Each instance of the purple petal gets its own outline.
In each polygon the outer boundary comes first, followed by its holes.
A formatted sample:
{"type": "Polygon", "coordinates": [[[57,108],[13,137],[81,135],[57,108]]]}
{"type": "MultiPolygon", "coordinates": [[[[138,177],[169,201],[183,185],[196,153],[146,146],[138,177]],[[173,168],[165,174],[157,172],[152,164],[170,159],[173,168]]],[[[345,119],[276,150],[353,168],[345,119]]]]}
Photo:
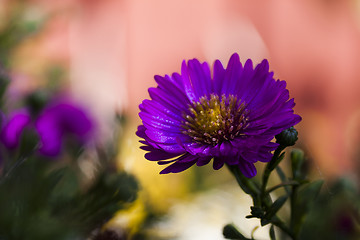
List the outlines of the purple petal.
{"type": "Polygon", "coordinates": [[[188,156],[189,160],[190,161],[186,161],[187,160],[186,159],[182,159],[185,160],[184,162],[178,161],[177,161],[171,165],[161,171],[160,174],[176,173],[181,172],[189,168],[195,164],[197,160],[190,156],[188,156]]]}
{"type": "MultiPolygon", "coordinates": [[[[241,83],[237,89],[237,96],[244,101],[245,101],[244,96],[245,96],[250,92],[249,90],[253,88],[252,86],[254,83],[253,79],[254,73],[252,61],[249,59],[245,62],[241,76],[241,79],[237,80],[241,82],[241,83]]],[[[229,71],[231,69],[226,69],[226,71],[229,71]]]]}
{"type": "Polygon", "coordinates": [[[174,97],[177,94],[172,94],[159,88],[149,88],[148,92],[152,100],[158,102],[160,104],[173,112],[181,111],[180,112],[187,110],[187,105],[191,102],[187,101],[180,101],[178,98],[174,97]]]}
{"type": "Polygon", "coordinates": [[[59,128],[59,127],[56,123],[55,119],[51,119],[50,117],[45,117],[47,118],[39,118],[35,125],[40,138],[40,144],[39,152],[44,155],[47,156],[53,157],[59,155],[61,151],[62,143],[62,132],[59,128]]]}
{"type": "Polygon", "coordinates": [[[25,112],[18,112],[20,113],[15,113],[7,123],[6,123],[1,132],[1,140],[2,142],[7,148],[12,149],[16,148],[19,144],[21,134],[24,128],[29,125],[31,120],[30,115],[25,112]]]}
{"type": "Polygon", "coordinates": [[[182,154],[186,151],[183,150],[185,149],[180,146],[181,145],[175,144],[165,144],[157,143],[156,145],[161,149],[170,153],[177,154],[182,154]]]}
{"type": "Polygon", "coordinates": [[[232,147],[231,143],[226,141],[226,142],[221,143],[220,148],[220,152],[222,156],[232,156],[236,155],[236,151],[233,151],[233,147],[232,147]]]}
{"type": "Polygon", "coordinates": [[[225,74],[226,72],[221,63],[219,60],[216,60],[214,64],[214,68],[213,72],[214,78],[213,76],[214,86],[214,92],[220,96],[222,94],[221,91],[222,87],[221,87],[224,81],[225,74]]]}
{"type": "Polygon", "coordinates": [[[164,160],[176,157],[179,154],[174,154],[165,152],[165,151],[153,148],[151,151],[145,154],[145,157],[147,160],[154,161],[164,160]]]}
{"type": "Polygon", "coordinates": [[[199,158],[196,163],[197,166],[202,166],[206,165],[211,161],[212,157],[206,157],[202,158],[199,158]]]}
{"type": "Polygon", "coordinates": [[[177,126],[183,119],[182,114],[179,110],[178,108],[174,109],[170,109],[162,105],[158,102],[150,100],[144,100],[141,105],[140,109],[144,112],[154,115],[159,115],[164,117],[166,116],[168,120],[175,122],[177,126]]]}
{"type": "Polygon", "coordinates": [[[172,163],[176,161],[176,159],[172,159],[174,160],[170,160],[164,161],[163,160],[161,161],[156,162],[159,164],[157,165],[166,165],[170,163],[172,163]]]}
{"type": "Polygon", "coordinates": [[[237,165],[239,162],[239,156],[226,156],[222,157],[222,160],[226,163],[230,165],[237,165]]]}
{"type": "Polygon", "coordinates": [[[257,171],[253,163],[249,163],[245,161],[240,161],[238,165],[238,166],[240,170],[244,175],[245,177],[250,178],[254,177],[257,173],[257,171]]]}
{"type": "Polygon", "coordinates": [[[223,159],[221,158],[215,157],[213,161],[213,169],[216,170],[220,169],[225,163],[223,159]]]}
{"type": "Polygon", "coordinates": [[[197,98],[190,80],[188,68],[186,64],[186,61],[183,61],[181,71],[181,76],[182,82],[184,86],[184,89],[185,93],[191,102],[194,101],[198,100],[198,98],[197,98]]]}
{"type": "Polygon", "coordinates": [[[189,143],[183,143],[185,142],[181,143],[182,147],[188,152],[193,155],[197,155],[202,156],[203,154],[203,152],[206,147],[205,145],[198,143],[191,142],[189,143]]]}
{"type": "Polygon", "coordinates": [[[93,128],[93,124],[91,119],[90,119],[88,114],[82,109],[81,109],[77,106],[72,105],[68,104],[61,104],[56,107],[58,108],[53,110],[58,112],[57,116],[61,116],[61,122],[60,122],[62,129],[64,132],[74,134],[82,138],[86,136],[91,132],[93,128]]]}
{"type": "Polygon", "coordinates": [[[188,61],[188,71],[194,91],[197,97],[198,100],[200,97],[207,96],[211,93],[211,89],[212,87],[210,83],[211,83],[211,79],[209,67],[208,67],[207,63],[204,63],[205,68],[203,68],[203,67],[197,59],[193,59],[193,60],[188,61]]]}
{"type": "Polygon", "coordinates": [[[93,130],[93,123],[89,116],[83,109],[78,106],[65,102],[58,102],[50,105],[42,112],[35,123],[36,128],[40,137],[40,141],[41,145],[39,152],[45,155],[50,156],[55,156],[61,153],[62,139],[65,135],[71,135],[76,137],[79,142],[83,142],[88,141],[91,134],[93,130]]]}
{"type": "Polygon", "coordinates": [[[177,144],[179,139],[185,141],[189,138],[185,135],[181,133],[177,133],[164,131],[153,129],[147,129],[145,132],[148,137],[153,141],[165,144],[177,144]]]}
{"type": "Polygon", "coordinates": [[[242,65],[240,62],[239,56],[235,52],[231,57],[228,64],[226,69],[226,73],[221,88],[221,93],[226,95],[231,94],[237,93],[237,88],[233,87],[238,84],[242,84],[240,80],[240,76],[242,73],[242,65]]]}
{"type": "Polygon", "coordinates": [[[185,93],[184,92],[182,86],[175,83],[170,76],[166,75],[167,76],[163,77],[156,75],[154,78],[158,84],[158,88],[162,90],[162,91],[167,97],[165,98],[172,98],[175,96],[176,99],[171,99],[176,101],[177,105],[183,105],[184,102],[188,102],[189,100],[185,93]]]}

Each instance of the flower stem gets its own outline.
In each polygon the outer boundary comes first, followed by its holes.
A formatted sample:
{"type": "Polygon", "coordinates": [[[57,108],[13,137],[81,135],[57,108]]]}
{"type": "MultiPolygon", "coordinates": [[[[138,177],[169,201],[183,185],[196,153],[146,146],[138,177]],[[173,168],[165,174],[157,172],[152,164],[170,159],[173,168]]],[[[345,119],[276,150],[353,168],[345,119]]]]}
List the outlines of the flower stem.
{"type": "Polygon", "coordinates": [[[243,191],[248,194],[253,198],[253,201],[255,206],[259,206],[261,201],[260,198],[260,189],[257,183],[255,182],[251,179],[247,178],[243,175],[238,167],[232,165],[226,164],[226,165],[237,181],[238,184],[243,191]]]}
{"type": "Polygon", "coordinates": [[[266,191],[266,187],[271,173],[273,169],[277,166],[278,162],[277,162],[280,155],[283,149],[284,151],[285,147],[286,146],[280,145],[279,146],[275,151],[273,156],[270,162],[268,162],[266,166],[264,171],[262,180],[261,193],[263,193],[263,195],[266,191]]]}
{"type": "MultiPolygon", "coordinates": [[[[269,193],[272,191],[277,189],[277,188],[289,185],[293,185],[295,188],[298,183],[296,182],[283,182],[280,184],[273,187],[266,191],[268,182],[271,172],[276,168],[277,168],[282,158],[281,153],[286,147],[287,146],[279,145],[279,146],[275,151],[273,157],[269,163],[267,164],[263,174],[260,194],[261,202],[262,206],[266,209],[268,209],[271,207],[271,203],[269,201],[270,197],[269,193]]],[[[292,230],[292,228],[289,228],[280,218],[275,215],[271,220],[270,222],[274,225],[281,229],[281,230],[289,235],[293,240],[297,239],[296,235],[292,230]]]]}
{"type": "MultiPolygon", "coordinates": [[[[226,164],[231,173],[233,174],[242,190],[253,198],[254,207],[261,209],[266,213],[272,208],[273,202],[270,196],[270,192],[284,186],[292,185],[296,188],[298,183],[291,181],[282,181],[282,183],[271,188],[267,190],[267,186],[270,175],[273,170],[276,169],[283,156],[284,155],[280,153],[285,149],[285,146],[280,145],[275,151],[272,159],[267,165],[263,173],[262,181],[261,186],[253,179],[246,178],[241,172],[237,166],[226,164]]],[[[292,227],[290,228],[275,214],[274,216],[269,219],[260,216],[253,215],[252,217],[256,217],[269,222],[265,223],[266,224],[270,223],[279,228],[285,233],[291,237],[291,239],[296,240],[298,235],[293,232],[292,227]]],[[[295,201],[292,197],[290,201],[295,201]]]]}
{"type": "Polygon", "coordinates": [[[267,190],[266,191],[267,195],[268,194],[273,191],[279,188],[287,186],[295,186],[299,185],[299,183],[295,181],[287,181],[289,182],[284,182],[275,186],[272,187],[267,190]]]}
{"type": "Polygon", "coordinates": [[[279,228],[284,232],[288,234],[293,240],[297,240],[297,238],[295,234],[285,225],[283,221],[276,217],[275,218],[271,223],[279,228]]]}

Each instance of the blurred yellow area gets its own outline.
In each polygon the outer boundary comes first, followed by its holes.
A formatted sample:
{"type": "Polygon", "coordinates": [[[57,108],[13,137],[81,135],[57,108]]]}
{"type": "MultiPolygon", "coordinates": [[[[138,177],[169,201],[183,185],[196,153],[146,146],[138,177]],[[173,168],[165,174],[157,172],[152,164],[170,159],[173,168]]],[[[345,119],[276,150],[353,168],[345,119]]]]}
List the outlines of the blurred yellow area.
{"type": "Polygon", "coordinates": [[[146,218],[146,210],[144,200],[142,196],[140,195],[138,199],[133,203],[132,202],[131,206],[123,210],[118,211],[116,215],[105,225],[105,228],[110,228],[118,229],[116,228],[126,229],[126,230],[130,236],[139,231],[144,222],[146,218]]]}
{"type": "MultiPolygon", "coordinates": [[[[119,211],[118,215],[109,223],[109,226],[121,226],[127,228],[130,232],[134,231],[142,225],[146,219],[148,213],[154,214],[160,216],[168,216],[169,211],[173,211],[173,207],[183,204],[189,204],[196,198],[200,197],[202,190],[204,193],[216,187],[224,187],[231,183],[236,183],[229,173],[226,168],[216,171],[213,170],[211,166],[191,168],[179,174],[166,174],[160,175],[159,172],[165,167],[144,159],[145,152],[139,148],[141,146],[140,139],[134,133],[140,123],[139,119],[131,121],[124,126],[122,139],[120,142],[120,152],[118,158],[118,164],[119,168],[134,174],[140,182],[141,188],[138,199],[130,209],[125,211],[119,211]],[[198,179],[200,177],[204,179],[198,179]]],[[[161,233],[170,235],[177,234],[182,230],[170,228],[169,230],[155,228],[153,234],[157,235],[161,233]]],[[[190,212],[181,211],[172,214],[172,216],[183,217],[185,218],[190,212]]],[[[221,216],[215,224],[219,225],[223,224],[221,216]]],[[[236,185],[233,190],[241,195],[241,193],[236,185]]],[[[199,214],[207,210],[198,209],[199,214]]],[[[217,214],[223,215],[219,211],[217,214]]],[[[218,218],[214,216],[214,219],[218,218]]]]}
{"type": "Polygon", "coordinates": [[[119,163],[119,167],[134,174],[140,182],[142,190],[140,196],[146,200],[157,213],[165,213],[176,200],[183,199],[189,196],[190,188],[190,179],[193,171],[186,171],[181,174],[170,174],[160,175],[159,173],[165,166],[160,166],[155,162],[148,161],[144,157],[145,152],[139,148],[143,144],[139,143],[139,139],[135,134],[138,124],[131,123],[124,130],[124,134],[118,162],[119,163]]]}

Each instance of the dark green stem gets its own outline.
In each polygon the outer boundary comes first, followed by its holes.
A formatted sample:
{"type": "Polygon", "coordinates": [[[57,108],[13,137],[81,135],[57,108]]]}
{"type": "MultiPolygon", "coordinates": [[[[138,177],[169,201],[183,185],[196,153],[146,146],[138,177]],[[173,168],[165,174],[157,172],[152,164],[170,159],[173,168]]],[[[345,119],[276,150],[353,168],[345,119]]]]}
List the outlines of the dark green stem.
{"type": "Polygon", "coordinates": [[[288,182],[284,182],[275,186],[272,187],[267,190],[266,191],[267,195],[268,194],[273,191],[279,188],[289,186],[295,186],[299,185],[299,183],[295,181],[290,181],[288,182]]]}
{"type": "MultiPolygon", "coordinates": [[[[297,217],[295,214],[296,212],[296,208],[295,210],[296,205],[297,191],[299,186],[295,185],[292,188],[290,199],[290,209],[291,213],[290,220],[290,226],[296,237],[297,236],[298,236],[300,228],[296,223],[297,217]]],[[[295,237],[294,239],[296,239],[295,237]]]]}
{"type": "Polygon", "coordinates": [[[226,165],[237,181],[238,184],[243,191],[248,194],[253,198],[253,201],[255,206],[260,206],[260,201],[261,203],[260,196],[260,190],[258,185],[251,179],[247,178],[243,175],[238,167],[239,166],[235,166],[226,164],[226,165]]]}
{"type": "Polygon", "coordinates": [[[274,217],[276,218],[272,220],[271,223],[279,228],[284,232],[288,234],[293,240],[297,240],[297,238],[295,234],[285,225],[283,221],[281,221],[278,217],[274,217]]]}
{"type": "MultiPolygon", "coordinates": [[[[297,185],[297,183],[293,182],[283,182],[280,184],[271,188],[268,190],[266,190],[269,178],[272,171],[277,167],[280,162],[282,158],[281,153],[286,147],[287,146],[280,145],[275,151],[272,160],[267,164],[263,174],[262,181],[260,196],[260,197],[262,201],[262,206],[266,209],[270,208],[271,206],[271,202],[269,202],[270,197],[269,193],[277,188],[289,185],[297,185]]],[[[289,228],[280,218],[275,215],[271,220],[270,222],[274,225],[281,229],[281,230],[289,235],[293,240],[297,239],[296,235],[292,230],[292,228],[289,228]]]]}
{"type": "MultiPolygon", "coordinates": [[[[268,181],[271,173],[277,166],[283,157],[281,153],[286,147],[281,145],[275,150],[272,160],[267,164],[263,174],[261,188],[259,185],[254,179],[250,179],[245,177],[237,166],[232,166],[227,164],[227,166],[236,179],[239,185],[244,192],[250,195],[253,199],[254,206],[262,208],[266,212],[270,209],[273,203],[269,193],[274,190],[280,187],[291,185],[296,185],[299,183],[291,182],[284,182],[267,190],[266,191],[268,181]]],[[[290,236],[294,240],[298,239],[292,230],[292,228],[290,228],[277,216],[275,215],[268,221],[279,228],[284,232],[290,236]]],[[[292,198],[291,201],[295,201],[292,198]]]]}
{"type": "Polygon", "coordinates": [[[266,188],[270,175],[272,171],[276,166],[277,165],[276,163],[281,153],[285,148],[284,146],[280,145],[275,151],[273,156],[270,162],[266,165],[263,175],[262,182],[261,192],[263,195],[266,191],[266,188]]]}
{"type": "Polygon", "coordinates": [[[11,176],[16,169],[27,161],[31,155],[35,152],[38,147],[38,145],[35,146],[37,147],[24,156],[22,156],[4,170],[2,177],[1,175],[0,184],[1,184],[8,178],[11,176]]]}

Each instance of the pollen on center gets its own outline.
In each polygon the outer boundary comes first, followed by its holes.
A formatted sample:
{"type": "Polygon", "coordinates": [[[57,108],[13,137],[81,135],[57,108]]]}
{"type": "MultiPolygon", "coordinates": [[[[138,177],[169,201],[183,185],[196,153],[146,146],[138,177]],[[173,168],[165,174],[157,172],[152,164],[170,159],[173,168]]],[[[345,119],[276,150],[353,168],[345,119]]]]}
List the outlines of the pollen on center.
{"type": "Polygon", "coordinates": [[[231,140],[241,135],[243,130],[248,126],[248,111],[246,108],[244,103],[234,95],[230,95],[226,96],[225,94],[221,95],[221,99],[217,94],[210,94],[210,96],[203,96],[197,102],[193,102],[189,106],[188,111],[183,113],[183,133],[191,137],[194,141],[206,144],[215,145],[222,142],[231,140]]]}

